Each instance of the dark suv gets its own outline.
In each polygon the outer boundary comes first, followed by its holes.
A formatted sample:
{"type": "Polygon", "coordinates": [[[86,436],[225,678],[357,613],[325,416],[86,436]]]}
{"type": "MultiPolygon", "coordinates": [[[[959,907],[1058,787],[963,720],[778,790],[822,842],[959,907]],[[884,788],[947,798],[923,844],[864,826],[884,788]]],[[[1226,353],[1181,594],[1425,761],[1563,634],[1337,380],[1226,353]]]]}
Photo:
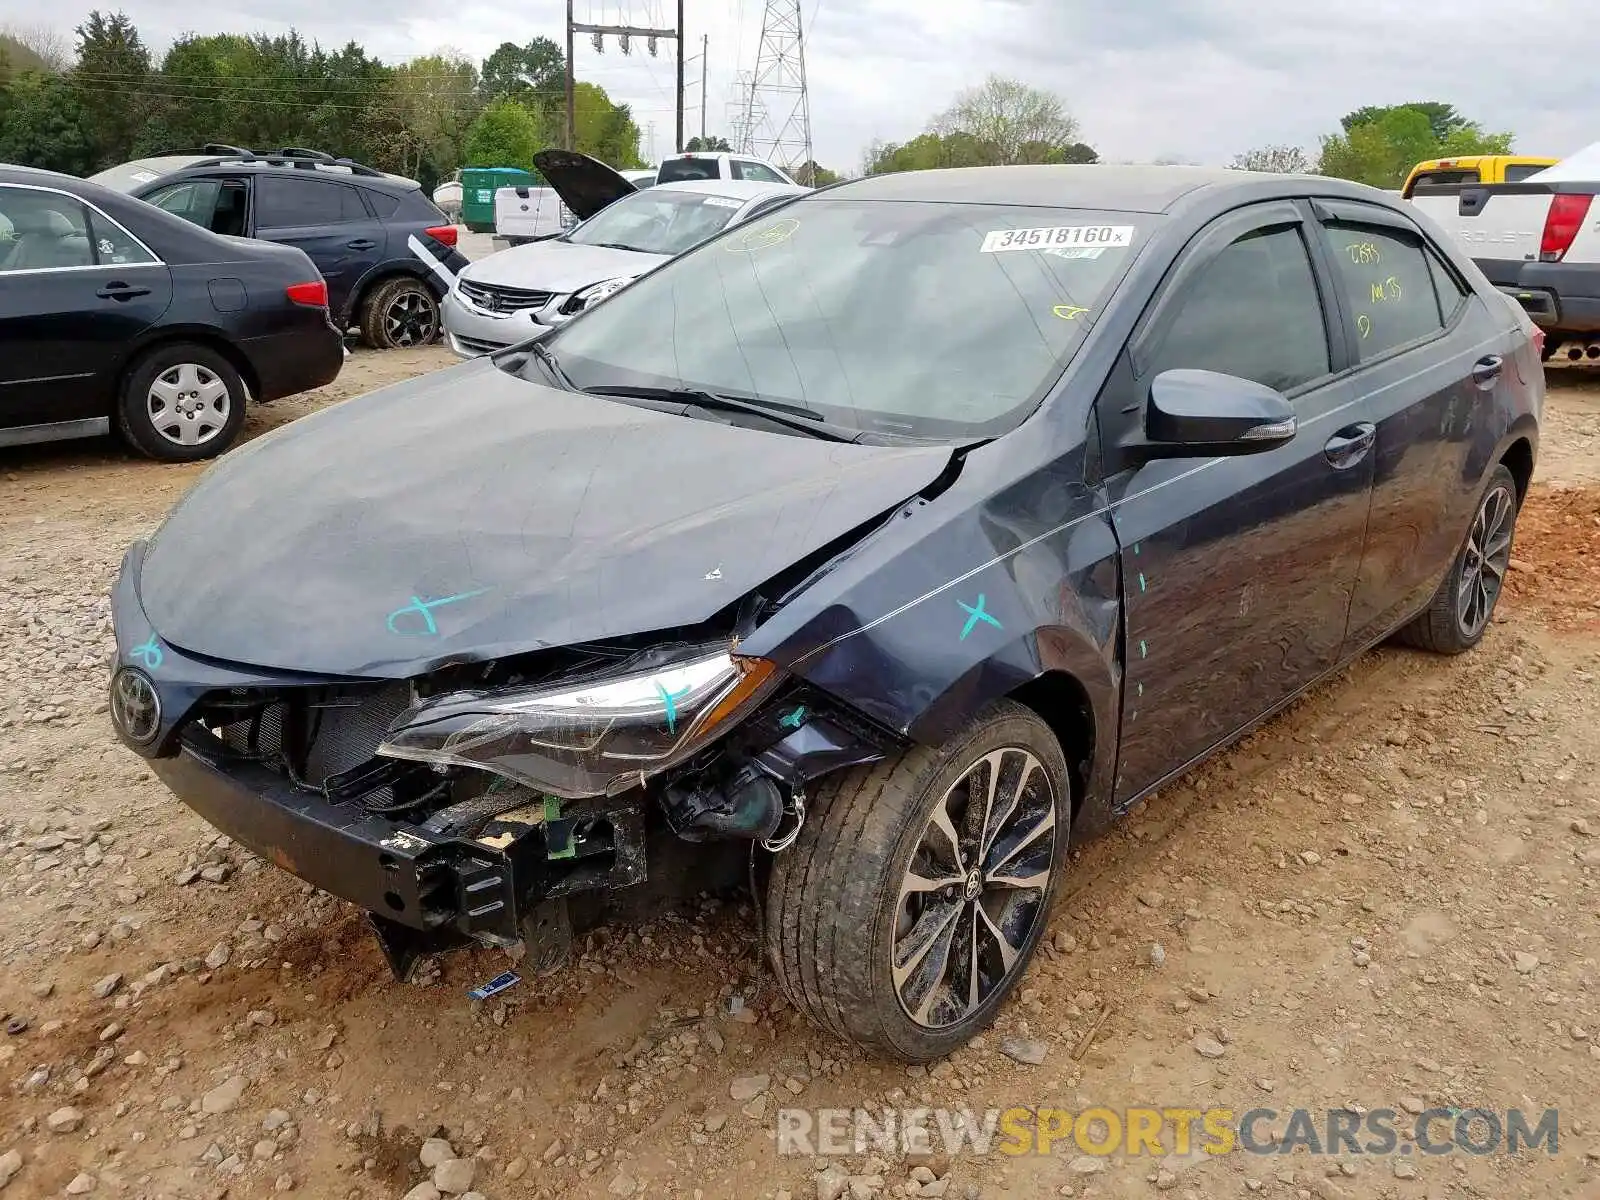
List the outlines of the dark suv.
{"type": "Polygon", "coordinates": [[[215,144],[192,151],[174,151],[112,167],[92,177],[92,181],[132,195],[218,234],[265,239],[298,247],[310,256],[328,285],[330,311],[341,330],[358,326],[363,342],[378,349],[427,344],[440,334],[440,302],[467,261],[456,248],[457,230],[414,181],[316,151],[294,148],[262,153],[215,144]]]}

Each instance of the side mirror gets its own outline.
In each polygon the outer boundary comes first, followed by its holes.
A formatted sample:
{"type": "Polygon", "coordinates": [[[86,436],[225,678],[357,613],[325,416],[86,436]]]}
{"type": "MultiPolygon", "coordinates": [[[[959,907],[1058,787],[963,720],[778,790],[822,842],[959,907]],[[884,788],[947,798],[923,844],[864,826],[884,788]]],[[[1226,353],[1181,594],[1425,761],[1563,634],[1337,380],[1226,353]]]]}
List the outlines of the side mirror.
{"type": "Polygon", "coordinates": [[[1234,376],[1197,369],[1172,369],[1153,379],[1145,412],[1145,441],[1130,450],[1145,459],[1249,455],[1269,451],[1288,443],[1297,434],[1296,414],[1287,399],[1275,389],[1234,376]]]}

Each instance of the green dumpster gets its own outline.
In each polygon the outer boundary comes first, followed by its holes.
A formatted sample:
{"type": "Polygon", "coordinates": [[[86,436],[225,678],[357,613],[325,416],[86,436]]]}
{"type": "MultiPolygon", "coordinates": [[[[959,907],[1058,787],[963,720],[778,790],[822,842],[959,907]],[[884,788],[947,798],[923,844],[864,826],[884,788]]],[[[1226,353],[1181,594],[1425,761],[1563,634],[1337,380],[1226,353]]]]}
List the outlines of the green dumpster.
{"type": "Polygon", "coordinates": [[[494,202],[495,190],[502,187],[533,186],[536,182],[535,176],[529,171],[511,167],[471,167],[462,169],[462,218],[468,229],[474,232],[493,232],[495,227],[494,202]]]}

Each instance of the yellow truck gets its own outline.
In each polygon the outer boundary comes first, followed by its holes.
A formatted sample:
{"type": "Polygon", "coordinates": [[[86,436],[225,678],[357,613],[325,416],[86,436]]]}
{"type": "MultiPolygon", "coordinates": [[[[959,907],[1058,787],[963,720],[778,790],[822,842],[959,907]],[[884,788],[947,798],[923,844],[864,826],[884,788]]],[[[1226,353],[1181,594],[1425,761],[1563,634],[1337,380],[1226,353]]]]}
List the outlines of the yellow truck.
{"type": "Polygon", "coordinates": [[[1417,184],[1484,184],[1517,183],[1540,171],[1556,164],[1559,159],[1516,155],[1468,155],[1451,158],[1423,161],[1414,166],[1401,191],[1403,198],[1410,199],[1417,184]]]}

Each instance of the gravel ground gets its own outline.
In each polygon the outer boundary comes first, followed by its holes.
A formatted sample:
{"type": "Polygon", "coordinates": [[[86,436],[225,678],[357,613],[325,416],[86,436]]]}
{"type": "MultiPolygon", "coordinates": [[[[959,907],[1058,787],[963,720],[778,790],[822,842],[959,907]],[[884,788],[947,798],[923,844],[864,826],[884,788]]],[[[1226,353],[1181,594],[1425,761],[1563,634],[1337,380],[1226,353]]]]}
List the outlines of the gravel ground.
{"type": "MultiPolygon", "coordinates": [[[[799,1023],[760,968],[747,905],[720,901],[586,936],[572,965],[480,1004],[464,993],[507,965],[487,950],[441,959],[417,985],[395,986],[355,912],[241,852],[180,806],[106,729],[107,586],[127,542],[150,529],[199,471],[128,460],[109,444],[43,447],[0,456],[0,1008],[13,1031],[0,1039],[0,1192],[3,1196],[230,1197],[536,1197],[1143,1196],[1320,1198],[1593,1197],[1600,1193],[1600,768],[1600,384],[1582,372],[1553,371],[1546,445],[1508,600],[1480,651],[1452,661],[1387,648],[1371,654],[1075,856],[1071,885],[1034,972],[990,1035],[926,1070],[867,1060],[799,1023]],[[1557,1155],[1178,1155],[1099,1159],[1059,1145],[1051,1156],[795,1158],[775,1154],[772,1123],[778,1106],[1019,1106],[1306,1107],[1560,1109],[1557,1155]]],[[[334,388],[251,415],[250,437],[316,407],[450,361],[436,350],[355,356],[334,388]]]]}

